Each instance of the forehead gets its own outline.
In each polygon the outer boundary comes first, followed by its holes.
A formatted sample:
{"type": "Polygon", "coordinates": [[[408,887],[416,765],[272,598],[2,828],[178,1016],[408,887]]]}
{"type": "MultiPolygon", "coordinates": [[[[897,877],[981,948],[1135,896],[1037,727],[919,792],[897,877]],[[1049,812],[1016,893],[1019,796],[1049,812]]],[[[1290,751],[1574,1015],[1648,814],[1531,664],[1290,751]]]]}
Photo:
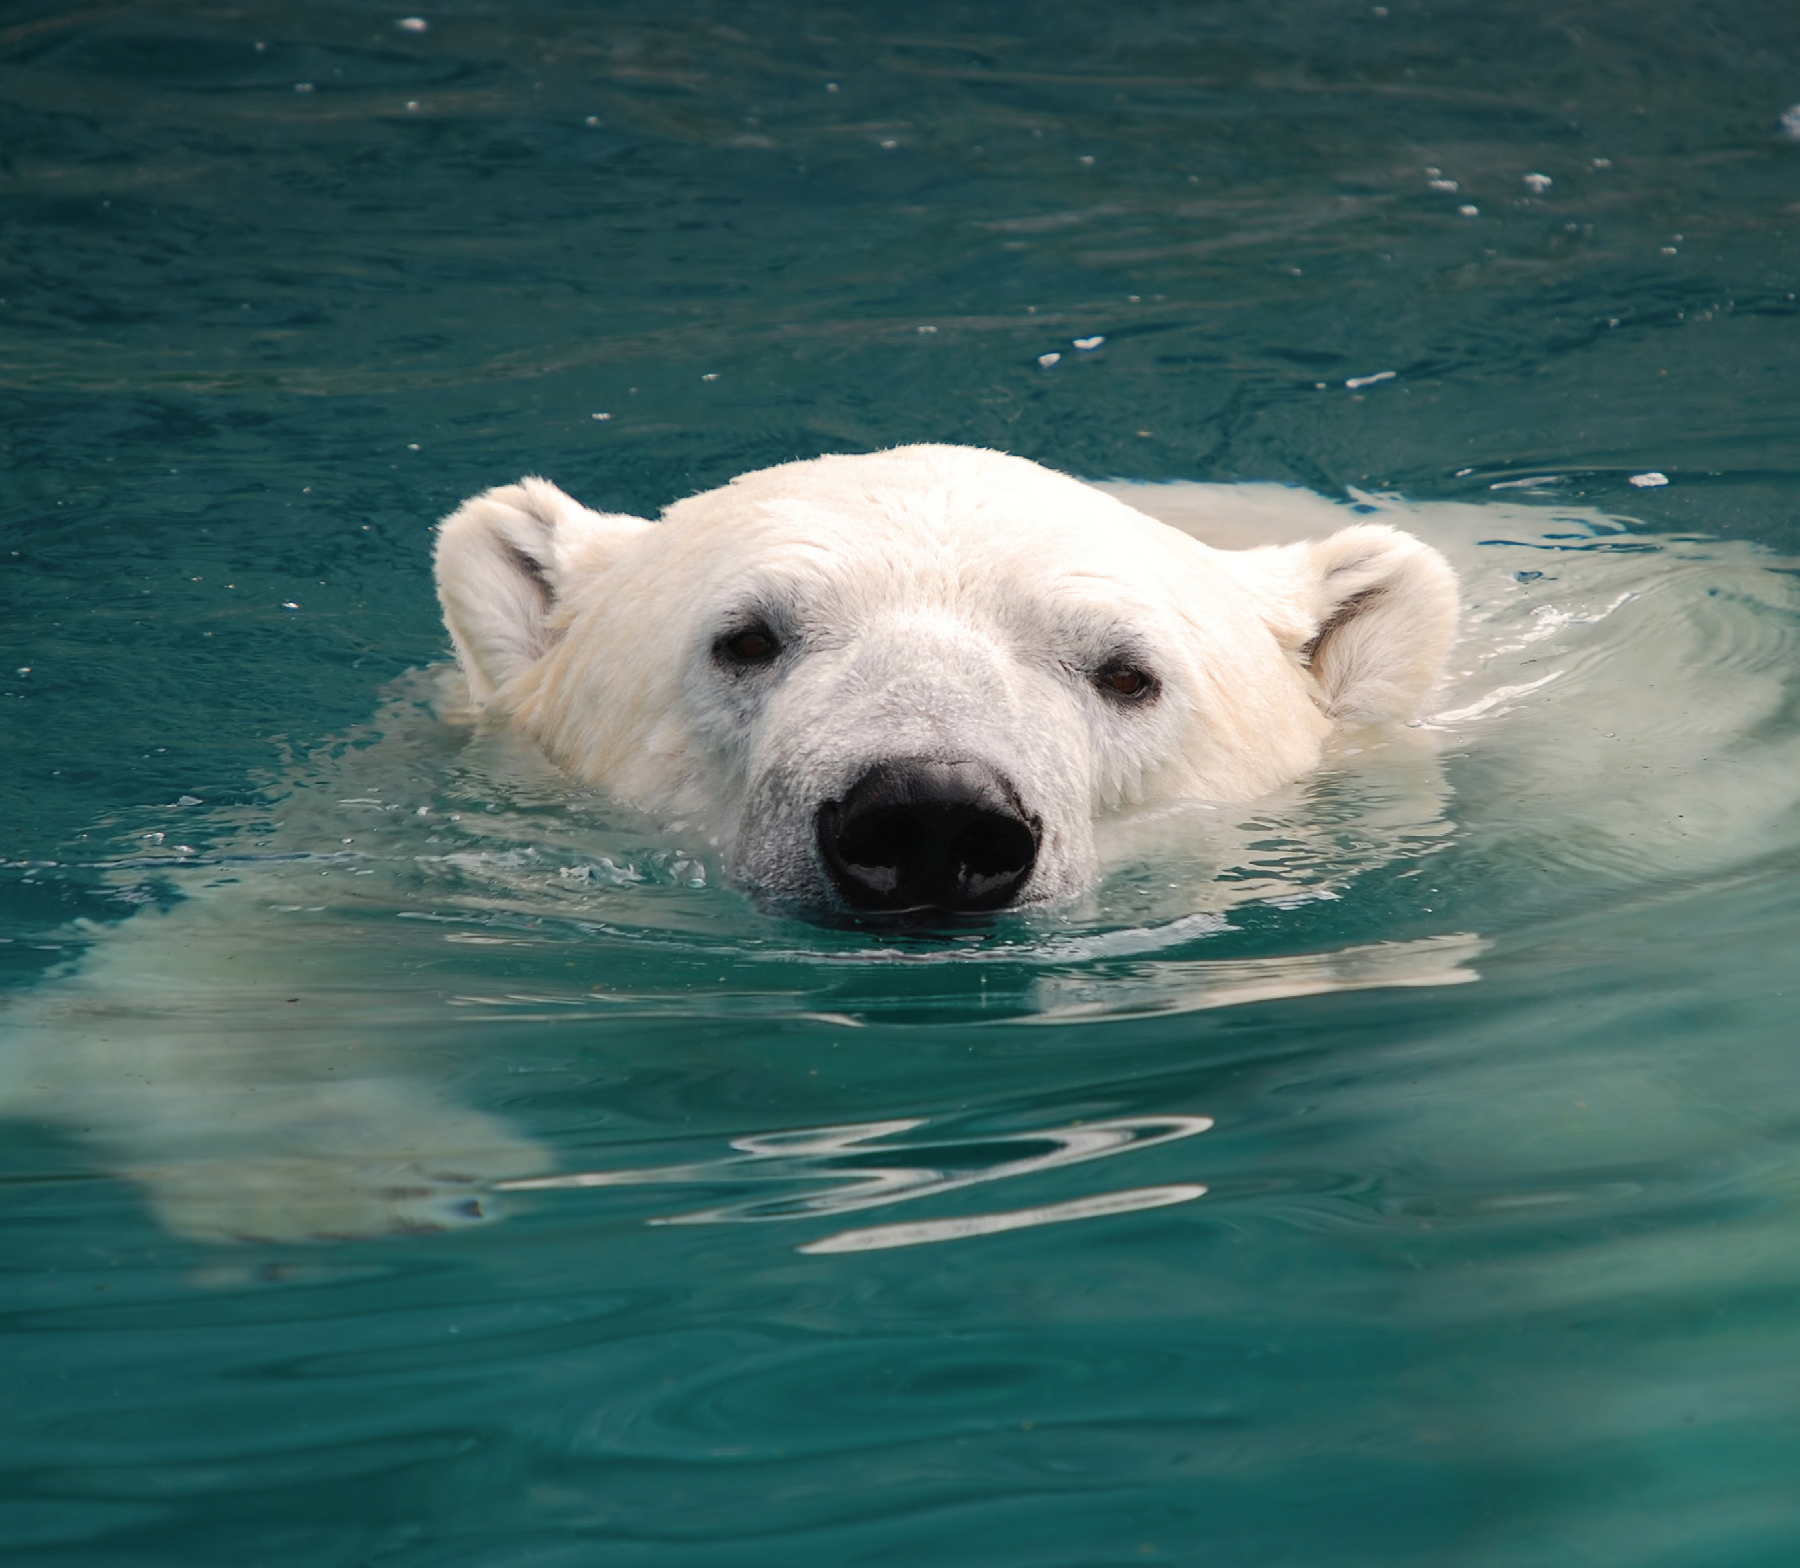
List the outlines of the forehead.
{"type": "Polygon", "coordinates": [[[671,507],[658,531],[687,581],[719,591],[798,597],[864,610],[906,603],[1009,618],[1038,609],[1153,611],[1166,599],[1170,572],[1192,546],[1183,536],[1072,480],[1008,460],[998,472],[944,473],[916,464],[846,458],[836,473],[801,464],[760,474],[671,507]]]}

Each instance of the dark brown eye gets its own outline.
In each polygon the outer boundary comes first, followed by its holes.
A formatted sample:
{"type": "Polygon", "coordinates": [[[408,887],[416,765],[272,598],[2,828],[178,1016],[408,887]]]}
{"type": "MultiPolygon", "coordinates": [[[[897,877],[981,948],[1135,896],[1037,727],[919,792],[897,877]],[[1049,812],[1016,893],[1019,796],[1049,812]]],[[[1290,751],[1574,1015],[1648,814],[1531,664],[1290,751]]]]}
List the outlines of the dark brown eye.
{"type": "Polygon", "coordinates": [[[1098,677],[1098,683],[1104,691],[1125,699],[1137,699],[1145,695],[1151,688],[1151,678],[1143,671],[1132,666],[1110,666],[1101,671],[1098,677]]]}
{"type": "Polygon", "coordinates": [[[767,627],[757,625],[745,629],[721,641],[718,645],[719,654],[730,662],[741,665],[759,665],[771,661],[781,651],[774,635],[767,627]]]}

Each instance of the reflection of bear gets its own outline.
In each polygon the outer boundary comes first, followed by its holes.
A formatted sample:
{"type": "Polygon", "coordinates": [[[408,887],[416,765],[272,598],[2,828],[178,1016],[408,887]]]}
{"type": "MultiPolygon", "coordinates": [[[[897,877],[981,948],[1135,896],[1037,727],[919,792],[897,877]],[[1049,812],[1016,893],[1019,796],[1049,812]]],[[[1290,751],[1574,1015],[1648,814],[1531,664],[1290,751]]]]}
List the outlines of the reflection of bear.
{"type": "Polygon", "coordinates": [[[1437,552],[1383,524],[1355,524],[1314,543],[1220,552],[1076,481],[1020,459],[978,450],[928,446],[786,464],[671,506],[659,523],[589,512],[540,479],[492,491],[468,503],[442,527],[437,574],[447,620],[475,700],[525,729],[563,767],[621,800],[711,831],[737,876],[763,894],[813,907],[985,909],[1066,898],[1095,876],[1094,814],[1125,803],[1250,800],[1311,770],[1334,723],[1409,718],[1440,672],[1455,624],[1455,579],[1437,552]]]}

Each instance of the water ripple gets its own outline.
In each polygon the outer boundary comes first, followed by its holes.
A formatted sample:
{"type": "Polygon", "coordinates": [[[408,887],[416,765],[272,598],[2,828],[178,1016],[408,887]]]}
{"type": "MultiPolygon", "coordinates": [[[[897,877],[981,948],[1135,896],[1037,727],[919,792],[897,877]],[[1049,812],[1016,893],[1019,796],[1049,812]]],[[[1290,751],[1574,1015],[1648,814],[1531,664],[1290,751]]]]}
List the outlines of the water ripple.
{"type": "MultiPolygon", "coordinates": [[[[990,1134],[966,1140],[904,1140],[900,1136],[927,1125],[917,1118],[762,1134],[731,1140],[738,1154],[712,1160],[649,1168],[567,1173],[497,1183],[500,1191],[561,1191],[648,1185],[803,1184],[810,1190],[746,1200],[651,1221],[657,1224],[753,1223],[835,1215],[898,1202],[909,1202],[981,1184],[1012,1179],[1162,1145],[1207,1131],[1214,1122],[1205,1116],[1119,1117],[1015,1134],[990,1134]],[[896,1157],[930,1156],[913,1164],[896,1157]]],[[[1101,1207],[1057,1214],[1059,1220],[1117,1211],[1101,1207]]],[[[816,1244],[800,1250],[855,1250],[816,1244]]],[[[996,1222],[989,1230],[1017,1228],[996,1222]]]]}

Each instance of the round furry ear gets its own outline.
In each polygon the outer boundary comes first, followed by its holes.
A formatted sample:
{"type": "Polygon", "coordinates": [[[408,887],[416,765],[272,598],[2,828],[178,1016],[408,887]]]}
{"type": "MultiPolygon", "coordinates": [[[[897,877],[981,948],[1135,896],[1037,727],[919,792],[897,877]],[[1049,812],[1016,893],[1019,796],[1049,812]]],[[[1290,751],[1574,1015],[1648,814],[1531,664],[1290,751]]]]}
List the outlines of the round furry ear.
{"type": "Polygon", "coordinates": [[[592,512],[543,479],[527,477],[515,485],[493,488],[466,502],[440,525],[435,557],[436,584],[446,623],[474,700],[478,705],[553,647],[562,635],[561,602],[574,586],[605,566],[624,542],[652,525],[641,518],[592,512]]]}
{"type": "Polygon", "coordinates": [[[1360,524],[1317,541],[1286,547],[1279,552],[1290,564],[1293,615],[1276,632],[1314,677],[1325,712],[1341,723],[1412,717],[1423,697],[1439,679],[1457,627],[1458,591],[1456,576],[1443,556],[1411,535],[1381,524],[1360,524]]]}

